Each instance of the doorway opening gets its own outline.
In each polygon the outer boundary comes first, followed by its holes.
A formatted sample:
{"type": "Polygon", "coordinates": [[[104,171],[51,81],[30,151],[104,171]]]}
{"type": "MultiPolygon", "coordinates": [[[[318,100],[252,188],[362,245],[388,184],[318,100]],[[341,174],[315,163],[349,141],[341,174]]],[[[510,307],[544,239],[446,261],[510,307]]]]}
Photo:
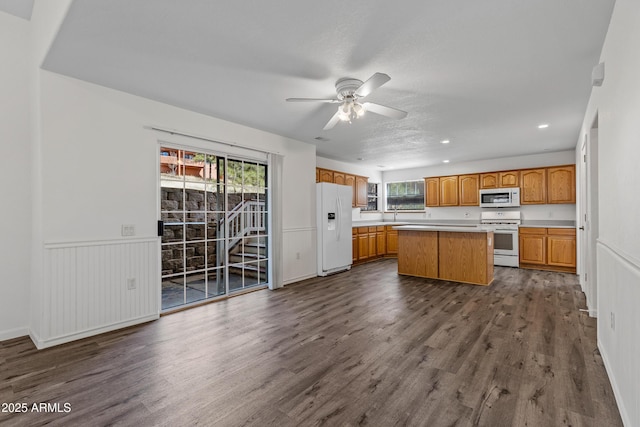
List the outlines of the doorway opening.
{"type": "Polygon", "coordinates": [[[160,149],[160,209],[162,310],[166,311],[268,285],[269,272],[268,187],[268,166],[266,162],[230,157],[229,155],[162,145],[160,149]]]}

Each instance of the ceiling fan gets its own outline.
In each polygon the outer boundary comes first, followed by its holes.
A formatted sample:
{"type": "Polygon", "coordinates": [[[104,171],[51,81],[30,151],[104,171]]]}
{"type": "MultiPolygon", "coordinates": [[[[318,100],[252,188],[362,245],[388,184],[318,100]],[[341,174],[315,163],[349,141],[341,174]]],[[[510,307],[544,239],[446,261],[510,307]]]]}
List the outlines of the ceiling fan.
{"type": "Polygon", "coordinates": [[[382,73],[376,73],[363,83],[361,80],[351,78],[342,78],[337,81],[335,85],[337,94],[336,98],[330,99],[304,98],[287,98],[286,102],[318,102],[340,104],[336,112],[323,128],[324,131],[332,128],[340,121],[346,121],[350,123],[352,120],[362,116],[367,111],[395,119],[401,119],[407,116],[408,112],[375,103],[367,102],[362,103],[358,101],[365,97],[378,88],[390,80],[389,75],[382,73]]]}

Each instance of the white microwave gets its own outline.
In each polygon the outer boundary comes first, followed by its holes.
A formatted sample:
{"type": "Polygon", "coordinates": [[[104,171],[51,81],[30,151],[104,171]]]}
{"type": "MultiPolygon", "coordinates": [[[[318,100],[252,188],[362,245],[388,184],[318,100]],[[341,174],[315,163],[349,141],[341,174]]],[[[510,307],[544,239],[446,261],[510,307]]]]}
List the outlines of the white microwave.
{"type": "Polygon", "coordinates": [[[520,207],[520,188],[515,188],[484,189],[480,190],[480,207],[520,207]]]}

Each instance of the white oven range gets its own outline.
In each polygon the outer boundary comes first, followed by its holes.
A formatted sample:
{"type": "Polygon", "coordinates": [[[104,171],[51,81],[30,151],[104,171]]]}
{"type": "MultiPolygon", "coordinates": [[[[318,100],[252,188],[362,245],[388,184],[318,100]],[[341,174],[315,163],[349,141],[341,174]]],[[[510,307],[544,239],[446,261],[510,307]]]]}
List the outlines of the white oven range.
{"type": "Polygon", "coordinates": [[[495,211],[485,211],[481,212],[481,223],[483,228],[494,232],[494,265],[502,266],[519,267],[518,227],[521,222],[521,215],[520,211],[510,211],[499,210],[495,211]]]}

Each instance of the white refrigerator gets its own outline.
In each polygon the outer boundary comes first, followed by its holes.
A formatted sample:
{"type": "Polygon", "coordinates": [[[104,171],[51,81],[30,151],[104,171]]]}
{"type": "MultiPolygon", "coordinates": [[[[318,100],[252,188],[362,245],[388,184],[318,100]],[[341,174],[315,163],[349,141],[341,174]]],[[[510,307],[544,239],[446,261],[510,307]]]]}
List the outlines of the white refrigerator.
{"type": "Polygon", "coordinates": [[[317,241],[318,245],[317,254],[317,268],[319,276],[324,276],[352,268],[352,187],[348,186],[329,183],[317,183],[317,228],[318,232],[317,241]]]}

